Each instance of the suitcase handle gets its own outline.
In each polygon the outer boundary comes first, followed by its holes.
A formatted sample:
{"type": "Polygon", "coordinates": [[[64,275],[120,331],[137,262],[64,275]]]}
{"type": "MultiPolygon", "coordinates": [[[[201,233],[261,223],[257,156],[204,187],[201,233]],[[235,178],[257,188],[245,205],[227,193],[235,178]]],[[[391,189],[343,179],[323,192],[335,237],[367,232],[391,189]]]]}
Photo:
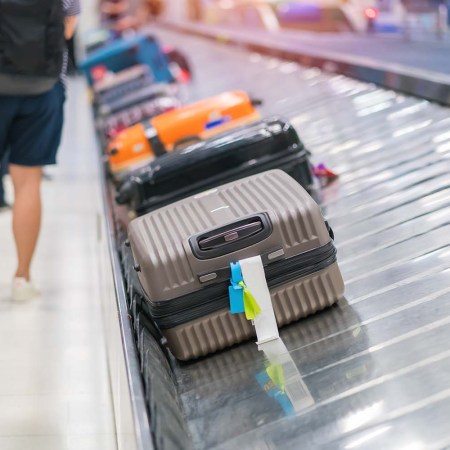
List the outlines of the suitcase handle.
{"type": "Polygon", "coordinates": [[[261,106],[263,105],[263,101],[262,99],[252,98],[251,97],[250,101],[253,107],[254,106],[261,106]]]}
{"type": "Polygon", "coordinates": [[[187,146],[188,145],[200,142],[202,139],[197,135],[189,135],[177,141],[173,144],[173,150],[178,150],[187,146]]]}
{"type": "Polygon", "coordinates": [[[201,260],[214,258],[235,252],[242,249],[255,244],[265,239],[271,235],[273,229],[269,216],[265,213],[260,213],[215,229],[209,230],[208,232],[199,234],[190,238],[189,241],[194,256],[201,260]]]}
{"type": "Polygon", "coordinates": [[[330,237],[334,242],[335,235],[334,237],[334,232],[330,225],[329,226],[329,222],[325,220],[325,224],[330,237]]]}
{"type": "Polygon", "coordinates": [[[213,236],[204,238],[198,241],[198,245],[201,250],[208,250],[215,249],[230,242],[252,236],[262,231],[264,225],[259,221],[255,221],[235,228],[231,230],[223,232],[213,236]]]}

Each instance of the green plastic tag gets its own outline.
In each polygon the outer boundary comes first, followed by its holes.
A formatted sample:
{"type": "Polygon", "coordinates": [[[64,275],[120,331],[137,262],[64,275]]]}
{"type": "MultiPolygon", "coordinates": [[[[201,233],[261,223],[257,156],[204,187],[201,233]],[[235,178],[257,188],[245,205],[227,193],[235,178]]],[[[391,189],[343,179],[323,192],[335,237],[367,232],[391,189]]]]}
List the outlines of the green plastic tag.
{"type": "Polygon", "coordinates": [[[238,286],[241,286],[243,290],[244,302],[245,315],[247,320],[251,320],[255,319],[255,317],[261,313],[261,309],[253,296],[247,288],[244,282],[239,282],[238,286]]]}

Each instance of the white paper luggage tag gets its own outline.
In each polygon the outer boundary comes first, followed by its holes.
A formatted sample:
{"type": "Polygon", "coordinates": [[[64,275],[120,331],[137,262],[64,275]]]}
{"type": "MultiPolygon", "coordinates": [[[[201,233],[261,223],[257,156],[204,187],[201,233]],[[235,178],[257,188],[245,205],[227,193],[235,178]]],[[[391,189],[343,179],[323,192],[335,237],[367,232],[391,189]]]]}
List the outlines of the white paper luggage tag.
{"type": "MultiPolygon", "coordinates": [[[[247,319],[253,320],[257,336],[257,342],[258,344],[279,338],[279,333],[269,291],[262,261],[260,256],[256,256],[238,261],[242,275],[243,283],[238,283],[243,289],[243,298],[245,309],[247,319]]],[[[236,298],[230,296],[230,300],[236,301],[236,298]]],[[[232,268],[232,278],[233,276],[233,266],[232,268]]]]}
{"type": "Polygon", "coordinates": [[[259,255],[230,264],[231,276],[229,289],[230,299],[230,310],[232,314],[245,312],[247,319],[251,319],[256,331],[257,337],[258,350],[263,351],[267,357],[268,367],[255,375],[257,381],[270,397],[277,401],[287,416],[291,415],[300,410],[309,407],[315,403],[284,343],[280,337],[262,261],[259,255]]]}

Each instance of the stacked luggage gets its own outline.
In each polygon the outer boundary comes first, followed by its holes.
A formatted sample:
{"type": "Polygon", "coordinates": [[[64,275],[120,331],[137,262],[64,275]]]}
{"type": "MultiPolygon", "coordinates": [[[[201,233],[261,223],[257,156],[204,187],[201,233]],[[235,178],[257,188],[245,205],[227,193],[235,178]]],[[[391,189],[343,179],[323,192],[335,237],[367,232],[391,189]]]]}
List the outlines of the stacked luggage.
{"type": "Polygon", "coordinates": [[[139,31],[130,36],[100,34],[82,66],[92,90],[94,110],[104,153],[105,169],[123,226],[117,236],[128,303],[139,350],[147,399],[154,417],[159,416],[164,420],[151,425],[163,439],[169,439],[175,448],[181,448],[185,434],[181,410],[176,400],[168,359],[189,360],[205,356],[255,337],[262,343],[257,327],[258,315],[268,313],[258,305],[260,294],[253,296],[247,285],[247,274],[235,268],[253,262],[266,295],[276,329],[327,308],[343,298],[344,286],[338,265],[333,233],[312,196],[317,189],[308,151],[290,122],[279,116],[261,117],[257,107],[261,103],[240,90],[225,92],[187,104],[180,101],[180,73],[191,73],[187,58],[175,49],[162,49],[156,37],[139,31]],[[244,306],[239,310],[234,303],[241,295],[244,306]],[[246,308],[253,301],[253,317],[246,308]],[[235,282],[235,274],[240,273],[241,281],[235,282]]]}
{"type": "Polygon", "coordinates": [[[313,189],[313,181],[308,158],[309,154],[292,126],[286,120],[278,118],[269,118],[219,134],[215,137],[192,144],[177,152],[168,153],[152,161],[141,169],[131,172],[118,189],[116,199],[119,204],[128,204],[132,209],[140,214],[151,211],[180,199],[218,186],[228,181],[232,181],[267,170],[278,168],[289,174],[307,190],[313,189]]]}
{"type": "Polygon", "coordinates": [[[90,84],[93,85],[96,77],[96,71],[99,67],[106,68],[109,72],[116,73],[134,66],[141,64],[145,65],[149,67],[154,80],[158,82],[173,82],[174,80],[171,74],[167,60],[156,38],[146,33],[138,33],[131,36],[113,40],[109,44],[99,48],[90,53],[83,62],[80,67],[85,74],[90,84]]]}
{"type": "Polygon", "coordinates": [[[259,118],[259,114],[254,108],[248,95],[243,92],[238,91],[223,93],[217,96],[196,102],[156,116],[151,119],[132,126],[120,133],[110,143],[107,150],[109,158],[109,167],[112,174],[117,178],[122,178],[136,168],[149,163],[156,158],[174,150],[180,149],[191,143],[197,142],[242,124],[249,123],[259,118]]]}
{"type": "Polygon", "coordinates": [[[260,103],[242,91],[232,91],[183,105],[177,95],[177,86],[170,74],[169,65],[156,38],[147,34],[137,35],[130,38],[117,39],[91,52],[82,67],[92,85],[95,109],[103,137],[106,167],[116,190],[116,202],[126,207],[136,218],[129,223],[127,247],[122,245],[122,255],[132,317],[145,317],[153,335],[166,340],[168,348],[175,357],[182,360],[197,358],[246,340],[255,335],[255,328],[243,313],[230,312],[229,288],[232,264],[253,257],[261,258],[278,328],[331,305],[343,297],[344,286],[337,263],[332,231],[310,194],[314,189],[314,181],[308,152],[292,125],[282,117],[261,118],[257,108],[260,103]],[[103,66],[107,75],[95,80],[95,69],[103,66]]]}

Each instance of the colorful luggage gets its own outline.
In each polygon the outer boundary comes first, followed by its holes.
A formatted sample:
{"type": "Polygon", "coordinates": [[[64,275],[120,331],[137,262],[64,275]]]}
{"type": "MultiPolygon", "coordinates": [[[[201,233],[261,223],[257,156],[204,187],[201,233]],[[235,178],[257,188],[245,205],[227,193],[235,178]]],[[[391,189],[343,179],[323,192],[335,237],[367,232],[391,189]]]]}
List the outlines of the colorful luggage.
{"type": "Polygon", "coordinates": [[[255,330],[244,314],[231,314],[228,295],[231,262],[259,255],[262,259],[278,326],[282,326],[330,306],[343,297],[344,285],[336,259],[336,252],[329,228],[323,218],[319,207],[302,187],[283,171],[273,170],[239,180],[182,200],[135,219],[129,224],[128,234],[140,282],[147,297],[150,314],[163,333],[174,356],[182,361],[196,358],[243,341],[255,335],[255,330]]]}
{"type": "Polygon", "coordinates": [[[144,64],[149,67],[156,82],[172,82],[174,81],[169,68],[168,62],[157,41],[154,37],[144,34],[137,34],[130,37],[126,37],[115,40],[107,45],[96,50],[89,54],[81,64],[80,69],[85,73],[90,84],[93,85],[93,81],[92,71],[99,66],[103,66],[112,72],[118,72],[127,68],[140,64],[144,64]]]}
{"type": "Polygon", "coordinates": [[[133,209],[140,214],[160,207],[180,199],[237,179],[275,168],[284,170],[300,183],[305,189],[310,190],[314,183],[308,158],[309,154],[303,145],[293,127],[285,120],[277,118],[270,118],[220,134],[214,137],[192,145],[178,152],[161,156],[143,168],[131,173],[119,188],[116,199],[119,204],[129,203],[133,209]]]}
{"type": "Polygon", "coordinates": [[[251,100],[246,93],[239,91],[233,91],[220,94],[155,117],[149,121],[141,123],[123,131],[108,145],[109,163],[110,169],[113,174],[120,177],[123,173],[140,167],[152,161],[156,156],[160,156],[175,148],[179,148],[243,124],[259,120],[259,113],[255,110],[251,100]]]}
{"type": "Polygon", "coordinates": [[[171,71],[177,81],[182,82],[190,81],[192,78],[192,71],[191,66],[186,56],[180,51],[174,48],[170,47],[165,47],[163,50],[168,60],[171,71]]]}
{"type": "Polygon", "coordinates": [[[105,117],[106,118],[100,120],[100,128],[102,129],[103,133],[109,140],[114,138],[123,130],[141,121],[146,120],[163,113],[177,108],[181,106],[180,101],[175,97],[165,95],[167,96],[158,96],[141,104],[133,106],[127,109],[105,117]]]}
{"type": "Polygon", "coordinates": [[[158,83],[141,88],[122,96],[114,98],[105,98],[97,105],[97,112],[102,116],[108,116],[120,111],[136,106],[140,105],[146,102],[154,99],[158,97],[162,97],[166,96],[177,97],[178,91],[177,85],[158,83]]]}
{"type": "Polygon", "coordinates": [[[153,77],[148,66],[144,65],[137,65],[105,77],[100,81],[95,82],[93,87],[95,104],[98,104],[110,102],[115,100],[135,91],[146,87],[152,85],[153,81],[153,77]]]}
{"type": "Polygon", "coordinates": [[[116,38],[117,38],[112,31],[106,28],[99,28],[91,31],[87,33],[85,41],[85,49],[87,55],[98,49],[103,47],[116,38]]]}

